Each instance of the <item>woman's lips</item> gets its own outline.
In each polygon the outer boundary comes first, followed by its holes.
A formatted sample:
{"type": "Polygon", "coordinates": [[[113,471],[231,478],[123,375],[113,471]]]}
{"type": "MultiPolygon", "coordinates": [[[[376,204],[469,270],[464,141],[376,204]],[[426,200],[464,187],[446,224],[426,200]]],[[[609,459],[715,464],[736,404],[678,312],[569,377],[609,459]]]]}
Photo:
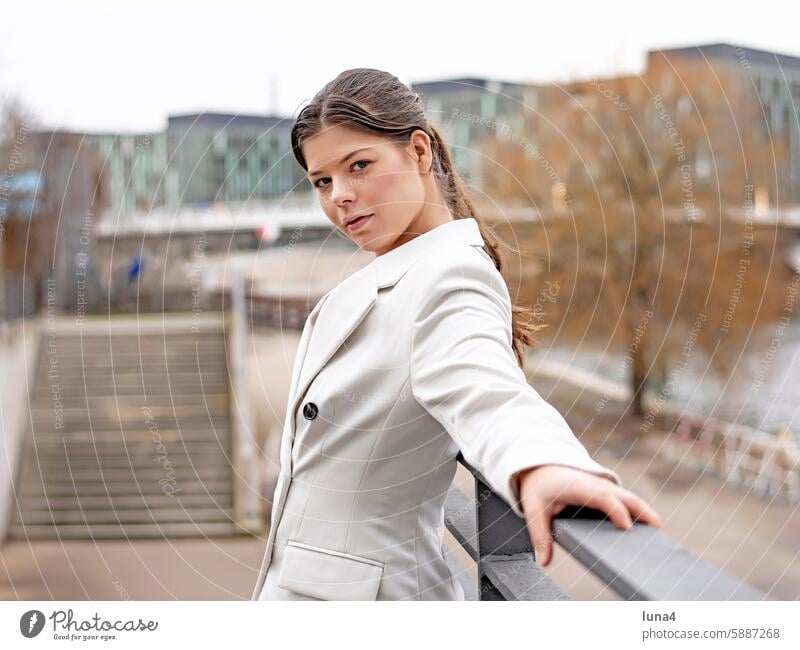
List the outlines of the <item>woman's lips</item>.
{"type": "Polygon", "coordinates": [[[350,223],[347,226],[348,231],[354,232],[360,229],[367,222],[370,217],[371,219],[372,214],[361,217],[350,223]]]}

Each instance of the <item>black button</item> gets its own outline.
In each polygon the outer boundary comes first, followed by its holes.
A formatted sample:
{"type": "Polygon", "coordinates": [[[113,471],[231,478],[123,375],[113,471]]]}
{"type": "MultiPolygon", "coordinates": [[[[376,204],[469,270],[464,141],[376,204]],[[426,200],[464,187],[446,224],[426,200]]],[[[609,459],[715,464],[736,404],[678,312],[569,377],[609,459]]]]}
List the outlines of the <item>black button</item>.
{"type": "Polygon", "coordinates": [[[303,410],[303,414],[306,420],[311,420],[315,419],[318,413],[318,408],[316,404],[312,402],[309,402],[304,405],[303,410]]]}

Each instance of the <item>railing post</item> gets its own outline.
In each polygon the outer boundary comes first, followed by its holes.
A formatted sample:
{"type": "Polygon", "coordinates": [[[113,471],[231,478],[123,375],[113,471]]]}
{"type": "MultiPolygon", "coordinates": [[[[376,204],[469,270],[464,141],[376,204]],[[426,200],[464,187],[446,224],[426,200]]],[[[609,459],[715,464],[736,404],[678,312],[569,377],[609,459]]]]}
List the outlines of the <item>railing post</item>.
{"type": "Polygon", "coordinates": [[[493,491],[481,473],[467,463],[460,453],[456,459],[473,474],[475,489],[475,532],[471,535],[462,521],[457,524],[463,529],[459,533],[464,540],[475,540],[473,557],[477,563],[479,579],[478,600],[569,600],[568,596],[536,565],[530,534],[525,520],[517,515],[501,497],[493,491]]]}
{"type": "Polygon", "coordinates": [[[477,524],[477,540],[479,584],[479,600],[507,600],[496,587],[483,573],[481,562],[486,556],[510,556],[522,553],[529,553],[533,551],[525,522],[515,515],[505,502],[482,479],[479,474],[473,470],[475,495],[475,517],[477,524]]]}
{"type": "Polygon", "coordinates": [[[258,452],[254,429],[254,422],[248,387],[250,358],[251,352],[249,344],[251,340],[249,326],[247,322],[247,312],[243,277],[234,272],[231,282],[230,326],[228,330],[229,370],[233,402],[231,411],[232,421],[232,438],[234,513],[237,525],[244,530],[256,534],[261,528],[258,463],[258,452]]]}

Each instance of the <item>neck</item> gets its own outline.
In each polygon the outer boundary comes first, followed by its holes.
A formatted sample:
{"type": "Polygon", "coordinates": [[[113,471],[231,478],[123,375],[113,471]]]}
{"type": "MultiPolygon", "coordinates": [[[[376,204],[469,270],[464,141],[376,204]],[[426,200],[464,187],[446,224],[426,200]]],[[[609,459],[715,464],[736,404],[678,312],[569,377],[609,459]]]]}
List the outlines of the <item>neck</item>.
{"type": "Polygon", "coordinates": [[[453,215],[449,208],[439,194],[439,200],[435,202],[425,202],[423,208],[409,224],[405,232],[400,235],[393,243],[389,249],[380,252],[376,252],[376,257],[396,248],[420,235],[454,219],[453,215]]]}

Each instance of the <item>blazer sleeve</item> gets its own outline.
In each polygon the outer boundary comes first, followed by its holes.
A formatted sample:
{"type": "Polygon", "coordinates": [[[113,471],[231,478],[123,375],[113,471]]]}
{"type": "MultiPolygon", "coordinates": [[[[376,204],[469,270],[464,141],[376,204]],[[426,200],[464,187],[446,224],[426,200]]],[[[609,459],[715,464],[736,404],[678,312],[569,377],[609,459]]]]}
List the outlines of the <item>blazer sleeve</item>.
{"type": "Polygon", "coordinates": [[[410,383],[413,396],[445,429],[454,440],[466,460],[483,474],[492,489],[504,499],[518,516],[523,516],[515,474],[525,469],[546,464],[565,465],[599,475],[622,485],[619,475],[593,460],[555,407],[545,401],[529,383],[518,363],[512,346],[511,303],[505,281],[492,262],[470,247],[460,247],[453,251],[442,251],[418,264],[422,286],[412,327],[410,363],[410,383]]]}

